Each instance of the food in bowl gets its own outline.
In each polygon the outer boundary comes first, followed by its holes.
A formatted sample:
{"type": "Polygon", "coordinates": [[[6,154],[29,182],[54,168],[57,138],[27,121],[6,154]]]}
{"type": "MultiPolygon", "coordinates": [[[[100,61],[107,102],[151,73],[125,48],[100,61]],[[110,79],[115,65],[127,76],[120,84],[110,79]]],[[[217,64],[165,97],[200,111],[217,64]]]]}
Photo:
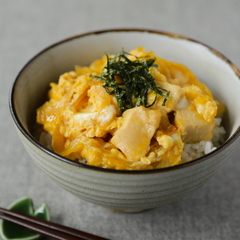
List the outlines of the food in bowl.
{"type": "Polygon", "coordinates": [[[103,57],[91,63],[88,67],[77,66],[75,70],[62,74],[59,79],[58,83],[51,83],[51,88],[49,92],[49,100],[37,109],[37,123],[43,126],[44,131],[40,136],[40,140],[44,145],[48,145],[55,152],[64,157],[98,167],[125,170],[136,170],[155,169],[173,166],[192,160],[210,152],[220,145],[224,140],[225,130],[221,124],[221,118],[225,109],[224,105],[214,98],[211,92],[205,84],[199,81],[195,75],[185,66],[181,64],[165,60],[157,56],[152,52],[146,52],[144,48],[140,47],[127,53],[123,49],[119,54],[110,56],[107,54],[103,57]]]}

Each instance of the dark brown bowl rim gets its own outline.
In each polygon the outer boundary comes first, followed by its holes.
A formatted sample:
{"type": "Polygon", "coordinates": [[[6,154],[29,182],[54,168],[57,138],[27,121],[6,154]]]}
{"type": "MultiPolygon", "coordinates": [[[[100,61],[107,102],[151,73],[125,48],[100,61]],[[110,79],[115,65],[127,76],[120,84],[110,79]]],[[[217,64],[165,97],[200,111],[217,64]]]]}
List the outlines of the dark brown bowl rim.
{"type": "Polygon", "coordinates": [[[194,165],[207,160],[214,156],[218,154],[234,142],[240,135],[240,125],[231,137],[226,140],[222,145],[215,150],[210,153],[206,155],[186,163],[169,167],[159,169],[145,170],[121,170],[102,168],[85,164],[68,159],[61,156],[51,151],[44,147],[30,134],[25,129],[21,123],[16,113],[13,98],[14,100],[14,96],[16,85],[22,73],[31,62],[35,60],[39,56],[45,52],[57,46],[62,44],[85,36],[92,35],[97,35],[106,33],[111,32],[146,32],[152,34],[157,34],[167,36],[173,38],[180,39],[184,39],[202,45],[206,47],[213,53],[227,63],[232,68],[236,75],[240,79],[240,70],[226,57],[221,53],[213,48],[201,42],[185,36],[165,31],[149,29],[133,28],[115,28],[111,29],[105,29],[96,31],[92,31],[76,35],[57,42],[47,47],[38,53],[27,62],[20,71],[13,83],[11,90],[10,88],[9,102],[9,106],[11,115],[15,124],[20,131],[31,143],[44,152],[60,161],[73,165],[77,167],[85,168],[89,170],[98,171],[109,173],[134,174],[144,174],[161,173],[181,169],[194,165]]]}

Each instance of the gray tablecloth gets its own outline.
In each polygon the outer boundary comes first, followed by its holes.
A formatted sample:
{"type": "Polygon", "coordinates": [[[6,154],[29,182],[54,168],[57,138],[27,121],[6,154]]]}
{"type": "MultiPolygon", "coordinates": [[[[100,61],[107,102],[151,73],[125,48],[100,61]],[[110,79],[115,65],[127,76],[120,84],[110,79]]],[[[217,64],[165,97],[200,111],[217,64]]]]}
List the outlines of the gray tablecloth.
{"type": "Polygon", "coordinates": [[[179,33],[201,41],[219,50],[240,68],[240,0],[202,0],[198,1],[190,0],[116,0],[71,0],[67,1],[53,0],[34,1],[30,0],[0,0],[0,207],[6,207],[18,198],[28,196],[32,198],[36,207],[43,202],[48,203],[51,213],[52,221],[99,235],[113,240],[120,239],[126,240],[183,239],[240,239],[240,217],[239,213],[240,203],[240,148],[219,172],[204,186],[185,199],[150,211],[134,214],[128,214],[116,212],[88,203],[73,196],[61,189],[38,168],[29,157],[18,137],[9,113],[8,102],[9,89],[19,71],[28,60],[42,49],[55,42],[67,37],[88,31],[110,28],[126,27],[147,28],[179,33]]]}

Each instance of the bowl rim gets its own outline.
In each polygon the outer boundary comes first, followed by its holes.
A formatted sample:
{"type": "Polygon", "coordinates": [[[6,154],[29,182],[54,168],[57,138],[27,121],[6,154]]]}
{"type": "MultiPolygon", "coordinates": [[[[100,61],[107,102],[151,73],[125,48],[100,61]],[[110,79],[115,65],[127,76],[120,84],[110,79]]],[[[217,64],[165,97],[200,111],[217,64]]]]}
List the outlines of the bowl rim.
{"type": "Polygon", "coordinates": [[[14,104],[14,95],[16,90],[16,86],[23,72],[33,61],[46,52],[51,49],[64,43],[69,42],[75,39],[81,38],[86,36],[103,34],[113,32],[142,32],[161,35],[172,38],[176,39],[185,40],[201,45],[207,48],[215,55],[220,58],[228,64],[232,69],[240,81],[240,71],[234,63],[217,50],[202,42],[182,35],[166,31],[150,29],[140,28],[112,28],[110,29],[106,29],[86,32],[75,35],[56,42],[50,45],[39,52],[30,59],[22,68],[17,75],[14,81],[10,90],[9,99],[9,107],[12,118],[17,128],[24,136],[28,140],[39,149],[45,153],[58,160],[63,162],[77,167],[95,171],[108,173],[133,174],[143,174],[162,173],[185,168],[199,163],[205,161],[209,159],[213,156],[218,154],[234,142],[240,135],[240,126],[238,126],[237,130],[219,147],[215,150],[201,157],[185,163],[178,165],[158,169],[142,170],[122,170],[103,168],[98,167],[82,163],[72,160],[68,159],[57,154],[41,145],[23,126],[20,121],[17,115],[14,104]]]}

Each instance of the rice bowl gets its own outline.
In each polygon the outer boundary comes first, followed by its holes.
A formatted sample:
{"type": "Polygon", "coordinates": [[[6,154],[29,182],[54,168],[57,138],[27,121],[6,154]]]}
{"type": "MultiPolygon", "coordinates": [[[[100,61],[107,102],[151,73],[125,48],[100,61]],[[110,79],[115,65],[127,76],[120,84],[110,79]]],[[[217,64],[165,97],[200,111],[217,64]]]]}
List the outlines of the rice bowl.
{"type": "Polygon", "coordinates": [[[130,212],[139,211],[160,206],[167,203],[183,198],[204,184],[226,161],[231,159],[231,153],[235,151],[239,145],[240,125],[240,112],[235,110],[240,108],[240,73],[236,66],[219,52],[203,44],[180,35],[157,31],[134,29],[114,29],[83,34],[64,40],[45,49],[28,62],[18,75],[12,87],[10,101],[10,110],[19,135],[25,147],[37,165],[59,185],[74,195],[86,201],[106,207],[130,212]],[[226,141],[215,150],[206,155],[180,165],[161,169],[129,171],[123,170],[105,169],[84,164],[67,159],[47,149],[33,136],[35,117],[35,110],[46,101],[46,95],[51,81],[57,81],[60,75],[71,70],[73,66],[87,64],[101,56],[104,51],[115,53],[124,46],[128,50],[132,49],[137,45],[142,45],[149,49],[157,50],[156,54],[169,60],[181,62],[189,67],[203,82],[207,80],[207,84],[215,96],[226,104],[227,112],[222,121],[226,131],[226,141]]]}

